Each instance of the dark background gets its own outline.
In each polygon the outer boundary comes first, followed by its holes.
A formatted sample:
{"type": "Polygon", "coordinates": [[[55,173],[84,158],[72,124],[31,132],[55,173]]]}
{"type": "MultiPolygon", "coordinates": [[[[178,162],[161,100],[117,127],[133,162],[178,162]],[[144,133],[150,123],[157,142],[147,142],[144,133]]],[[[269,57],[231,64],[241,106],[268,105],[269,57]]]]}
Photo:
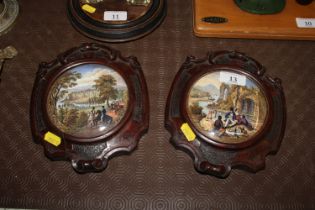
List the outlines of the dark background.
{"type": "Polygon", "coordinates": [[[168,16],[160,27],[148,36],[136,41],[120,44],[106,44],[121,51],[124,56],[135,55],[142,66],[148,85],[150,97],[150,130],[141,140],[136,150],[130,155],[120,156],[111,160],[106,170],[102,172],[80,175],[75,172],[68,162],[52,162],[45,157],[41,146],[35,144],[32,140],[29,117],[30,99],[33,83],[39,62],[53,60],[58,54],[82,43],[94,41],[79,34],[70,24],[66,15],[66,1],[58,0],[22,0],[20,3],[21,11],[15,27],[7,34],[0,37],[0,49],[12,44],[19,51],[19,55],[14,59],[6,62],[0,86],[0,207],[74,209],[82,208],[133,209],[315,209],[315,156],[315,121],[315,42],[302,41],[249,40],[231,39],[197,38],[192,33],[192,1],[168,0],[168,16]],[[276,156],[267,156],[266,161],[266,169],[255,174],[239,170],[233,170],[229,177],[224,179],[198,174],[193,167],[192,160],[186,153],[176,150],[169,142],[170,134],[164,129],[164,111],[167,95],[174,77],[187,55],[205,56],[207,51],[238,50],[256,59],[266,67],[269,75],[282,79],[287,101],[288,118],[285,136],[280,149],[276,156]]]}

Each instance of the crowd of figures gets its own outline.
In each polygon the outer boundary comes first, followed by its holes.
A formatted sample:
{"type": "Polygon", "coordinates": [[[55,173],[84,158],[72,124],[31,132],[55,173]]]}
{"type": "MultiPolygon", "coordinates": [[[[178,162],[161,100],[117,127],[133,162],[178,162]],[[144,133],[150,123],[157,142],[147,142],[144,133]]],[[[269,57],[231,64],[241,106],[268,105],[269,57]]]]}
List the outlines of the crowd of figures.
{"type": "Polygon", "coordinates": [[[224,119],[222,119],[222,116],[215,110],[210,110],[206,117],[206,120],[211,120],[213,123],[211,132],[214,132],[215,135],[220,137],[225,135],[226,136],[233,136],[238,137],[243,135],[247,135],[248,131],[250,131],[254,129],[252,125],[246,117],[245,115],[241,114],[239,114],[237,110],[232,107],[231,107],[229,111],[228,112],[224,114],[224,119]]]}

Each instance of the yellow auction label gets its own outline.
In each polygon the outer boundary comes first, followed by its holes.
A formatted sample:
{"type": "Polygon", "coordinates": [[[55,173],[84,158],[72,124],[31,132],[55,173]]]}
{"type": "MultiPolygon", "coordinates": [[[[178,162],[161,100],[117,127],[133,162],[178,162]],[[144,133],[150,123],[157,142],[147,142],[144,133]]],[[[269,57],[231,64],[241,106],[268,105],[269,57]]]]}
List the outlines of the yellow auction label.
{"type": "Polygon", "coordinates": [[[61,138],[58,136],[50,132],[47,132],[44,137],[44,140],[57,147],[58,146],[61,144],[61,138]]]}
{"type": "Polygon", "coordinates": [[[89,12],[90,13],[94,13],[96,10],[96,8],[91,6],[87,4],[84,4],[82,7],[83,10],[89,12]]]}
{"type": "Polygon", "coordinates": [[[181,127],[181,130],[187,139],[189,141],[193,141],[195,140],[196,136],[195,134],[191,128],[187,123],[183,123],[181,127]]]}

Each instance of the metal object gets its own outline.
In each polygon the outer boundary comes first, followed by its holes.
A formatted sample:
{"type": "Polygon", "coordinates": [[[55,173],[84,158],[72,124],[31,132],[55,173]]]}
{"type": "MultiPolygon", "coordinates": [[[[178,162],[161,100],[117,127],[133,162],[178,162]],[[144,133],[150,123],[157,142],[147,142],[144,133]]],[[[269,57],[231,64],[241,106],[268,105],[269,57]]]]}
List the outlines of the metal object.
{"type": "Polygon", "coordinates": [[[19,6],[17,1],[15,0],[0,0],[0,35],[1,35],[5,33],[11,28],[15,21],[18,15],[19,11],[19,6]]]}
{"type": "Polygon", "coordinates": [[[2,50],[0,48],[0,82],[1,80],[1,76],[3,69],[4,63],[6,59],[10,59],[14,57],[18,54],[17,50],[13,47],[11,46],[10,46],[6,47],[6,48],[2,50]]]}
{"type": "Polygon", "coordinates": [[[87,4],[96,4],[104,1],[102,0],[81,0],[82,3],[87,4]]]}
{"type": "Polygon", "coordinates": [[[208,16],[210,17],[206,17],[202,18],[203,23],[204,22],[217,24],[224,23],[228,22],[228,19],[223,17],[213,16],[208,16]]]}
{"type": "Polygon", "coordinates": [[[284,9],[286,2],[285,0],[235,0],[235,3],[243,10],[250,13],[259,14],[272,14],[281,12],[284,9]]]}
{"type": "Polygon", "coordinates": [[[140,5],[147,6],[150,2],[150,0],[125,0],[129,3],[127,4],[136,5],[140,5]]]}

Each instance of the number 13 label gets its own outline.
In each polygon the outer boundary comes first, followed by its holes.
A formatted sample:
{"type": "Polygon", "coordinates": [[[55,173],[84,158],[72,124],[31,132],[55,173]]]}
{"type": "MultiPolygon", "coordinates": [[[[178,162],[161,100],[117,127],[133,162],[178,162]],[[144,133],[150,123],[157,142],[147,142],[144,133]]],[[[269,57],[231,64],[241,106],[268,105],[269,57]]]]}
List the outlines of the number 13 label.
{"type": "Polygon", "coordinates": [[[246,84],[246,76],[241,75],[229,72],[220,72],[219,81],[224,83],[237,85],[241,86],[245,86],[246,84]]]}
{"type": "Polygon", "coordinates": [[[104,20],[107,21],[126,21],[127,19],[127,11],[105,11],[104,14],[104,20]]]}

